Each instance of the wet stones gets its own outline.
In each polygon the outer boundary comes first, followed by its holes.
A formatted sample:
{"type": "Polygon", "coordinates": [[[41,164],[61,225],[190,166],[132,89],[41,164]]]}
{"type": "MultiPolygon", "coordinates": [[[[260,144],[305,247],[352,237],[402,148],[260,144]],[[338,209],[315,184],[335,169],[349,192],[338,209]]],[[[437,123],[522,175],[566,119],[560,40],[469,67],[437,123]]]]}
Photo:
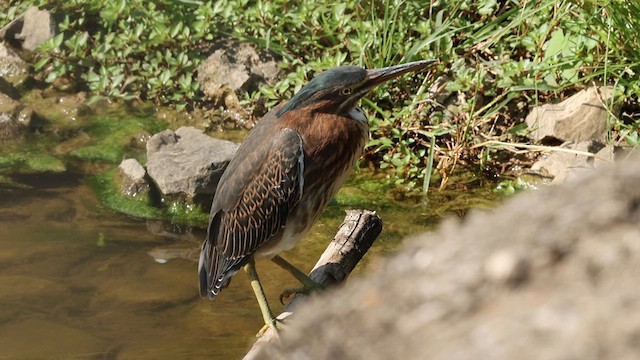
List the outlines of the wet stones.
{"type": "Polygon", "coordinates": [[[21,104],[4,93],[0,92],[0,141],[4,140],[13,139],[21,135],[24,129],[22,125],[16,120],[15,115],[19,110],[21,104]]]}
{"type": "Polygon", "coordinates": [[[121,189],[124,194],[133,197],[144,192],[148,192],[150,188],[149,183],[147,180],[145,168],[135,159],[124,159],[118,168],[121,181],[121,189]]]}

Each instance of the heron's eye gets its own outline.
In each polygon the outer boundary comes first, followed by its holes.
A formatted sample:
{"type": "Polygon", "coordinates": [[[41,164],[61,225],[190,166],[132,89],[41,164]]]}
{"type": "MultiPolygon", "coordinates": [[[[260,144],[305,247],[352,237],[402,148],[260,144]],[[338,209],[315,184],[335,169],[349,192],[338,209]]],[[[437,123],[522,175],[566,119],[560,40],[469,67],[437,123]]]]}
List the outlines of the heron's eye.
{"type": "Polygon", "coordinates": [[[340,90],[340,94],[344,96],[347,96],[351,94],[352,93],[352,89],[350,88],[344,88],[340,90]]]}

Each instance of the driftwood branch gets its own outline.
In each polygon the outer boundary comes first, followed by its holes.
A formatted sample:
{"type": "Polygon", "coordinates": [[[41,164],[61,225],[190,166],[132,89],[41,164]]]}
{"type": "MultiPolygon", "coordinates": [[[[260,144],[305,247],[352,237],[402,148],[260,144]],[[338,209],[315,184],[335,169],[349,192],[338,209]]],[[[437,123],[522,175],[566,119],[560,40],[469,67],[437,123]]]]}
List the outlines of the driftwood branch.
{"type": "MultiPolygon", "coordinates": [[[[312,270],[308,277],[327,288],[343,283],[374,242],[382,229],[382,220],[375,212],[364,210],[348,210],[345,218],[337,233],[312,270]]],[[[269,328],[257,340],[243,360],[250,360],[257,359],[261,348],[270,342],[277,341],[277,335],[269,328]]],[[[283,323],[293,312],[296,306],[305,301],[308,296],[301,293],[297,293],[277,318],[283,323]]]]}

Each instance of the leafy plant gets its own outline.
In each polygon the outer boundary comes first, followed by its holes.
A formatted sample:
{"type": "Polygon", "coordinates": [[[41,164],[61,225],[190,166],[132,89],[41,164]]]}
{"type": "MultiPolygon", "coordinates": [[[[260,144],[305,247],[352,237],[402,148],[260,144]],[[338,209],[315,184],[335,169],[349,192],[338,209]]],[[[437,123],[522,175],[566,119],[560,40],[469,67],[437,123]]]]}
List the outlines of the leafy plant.
{"type": "Polygon", "coordinates": [[[316,73],[337,65],[350,64],[378,67],[424,58],[439,58],[442,64],[427,73],[399,79],[376,90],[362,103],[370,116],[372,136],[365,158],[392,172],[397,182],[422,188],[438,180],[444,187],[450,174],[461,166],[478,170],[495,157],[496,148],[485,146],[486,141],[525,142],[527,134],[521,122],[531,106],[565,96],[593,82],[616,86],[617,100],[633,106],[623,117],[611,112],[610,139],[618,143],[637,143],[637,111],[633,110],[640,92],[636,76],[640,70],[639,40],[640,24],[638,3],[630,0],[601,0],[471,1],[374,0],[337,2],[309,1],[224,0],[213,2],[194,0],[120,0],[109,2],[94,0],[27,0],[13,5],[0,4],[0,23],[7,21],[31,4],[48,8],[64,17],[59,34],[41,47],[36,68],[46,80],[51,82],[61,77],[73,79],[93,92],[102,96],[149,99],[161,104],[198,106],[202,96],[193,74],[211,43],[221,36],[251,42],[280,56],[285,74],[279,82],[244,97],[244,105],[268,108],[289,97],[316,73]]]}

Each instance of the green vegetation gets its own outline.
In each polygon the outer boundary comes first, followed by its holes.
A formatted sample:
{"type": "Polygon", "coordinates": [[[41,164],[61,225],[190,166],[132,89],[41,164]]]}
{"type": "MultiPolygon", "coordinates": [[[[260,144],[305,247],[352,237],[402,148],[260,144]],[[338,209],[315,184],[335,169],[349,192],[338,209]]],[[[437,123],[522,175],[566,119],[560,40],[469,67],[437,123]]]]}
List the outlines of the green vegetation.
{"type": "Polygon", "coordinates": [[[202,209],[199,205],[190,204],[177,200],[162,199],[162,207],[156,206],[149,191],[140,192],[133,196],[125,195],[122,190],[118,173],[118,169],[113,168],[94,176],[90,177],[90,183],[95,190],[102,204],[108,208],[124,214],[141,218],[152,219],[165,219],[177,224],[187,224],[202,227],[206,227],[208,220],[208,212],[202,209]]]}
{"type": "Polygon", "coordinates": [[[115,164],[120,163],[128,152],[130,157],[129,145],[133,139],[146,136],[163,130],[164,124],[155,122],[151,119],[129,118],[124,118],[116,119],[109,117],[98,118],[86,127],[84,130],[91,139],[84,146],[76,148],[69,153],[73,157],[85,161],[100,161],[115,164]]]}
{"type": "Polygon", "coordinates": [[[55,157],[45,153],[31,152],[11,152],[0,154],[0,174],[5,173],[9,173],[32,174],[46,172],[58,173],[66,171],[66,166],[62,161],[55,157]]]}
{"type": "Polygon", "coordinates": [[[135,196],[128,196],[123,194],[119,187],[119,183],[115,180],[117,177],[118,169],[114,168],[97,175],[90,177],[90,183],[95,190],[102,203],[108,208],[124,214],[141,218],[149,218],[153,219],[161,217],[162,211],[158,208],[153,206],[148,192],[140,193],[135,196]]]}
{"type": "Polygon", "coordinates": [[[317,72],[346,63],[377,67],[424,58],[439,58],[443,62],[430,73],[407,77],[379,88],[362,103],[371,115],[372,138],[365,158],[394,171],[398,182],[427,189],[430,182],[445,185],[449,176],[462,165],[479,172],[513,157],[503,149],[487,144],[487,140],[527,143],[527,132],[521,121],[532,106],[564,97],[582,87],[595,83],[615,86],[616,100],[623,103],[623,114],[610,114],[610,142],[638,145],[638,107],[640,60],[640,4],[631,0],[543,0],[529,1],[461,0],[445,1],[393,0],[333,2],[303,1],[296,2],[278,1],[119,0],[110,2],[95,0],[26,0],[13,5],[0,3],[0,25],[7,22],[33,3],[62,15],[60,34],[41,46],[35,68],[48,83],[64,77],[100,96],[146,99],[183,108],[203,105],[194,69],[205,58],[208,46],[221,37],[251,42],[280,56],[286,75],[275,85],[245,96],[245,106],[256,106],[260,98],[269,107],[289,96],[317,72]]]}

